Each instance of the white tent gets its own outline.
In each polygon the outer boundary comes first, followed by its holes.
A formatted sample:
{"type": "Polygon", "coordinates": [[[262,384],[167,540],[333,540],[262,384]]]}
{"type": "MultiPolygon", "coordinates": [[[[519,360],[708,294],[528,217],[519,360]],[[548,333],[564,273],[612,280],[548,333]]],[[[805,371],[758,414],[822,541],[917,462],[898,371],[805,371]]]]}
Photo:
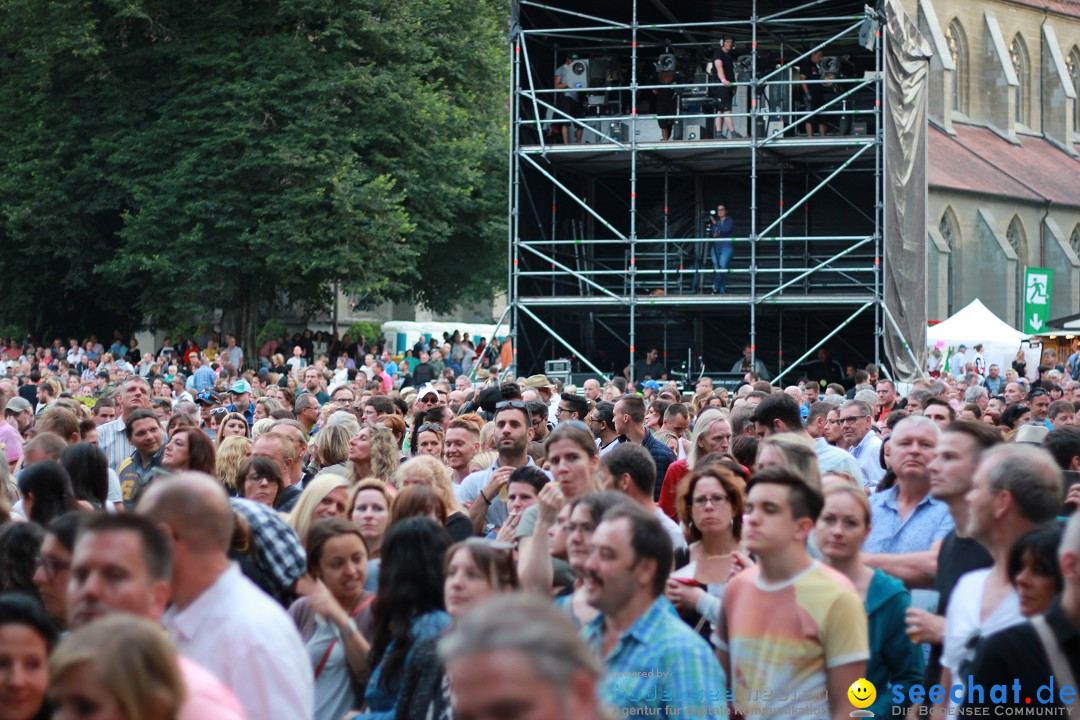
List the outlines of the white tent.
{"type": "Polygon", "coordinates": [[[968,305],[944,321],[929,328],[927,332],[927,344],[931,347],[940,347],[943,353],[954,352],[961,343],[967,346],[966,361],[973,361],[975,354],[973,348],[975,344],[983,344],[983,355],[987,365],[998,364],[1004,372],[1010,365],[1022,342],[1028,339],[1027,335],[1015,329],[1000,319],[976,298],[968,305]]]}

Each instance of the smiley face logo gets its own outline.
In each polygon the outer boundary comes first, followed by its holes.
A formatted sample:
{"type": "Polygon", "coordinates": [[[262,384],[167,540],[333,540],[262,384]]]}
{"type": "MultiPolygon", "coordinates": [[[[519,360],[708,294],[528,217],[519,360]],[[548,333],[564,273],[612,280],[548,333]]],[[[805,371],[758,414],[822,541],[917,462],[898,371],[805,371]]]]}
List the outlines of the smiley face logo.
{"type": "Polygon", "coordinates": [[[876,689],[874,685],[864,678],[860,678],[850,686],[847,693],[849,700],[854,707],[862,709],[871,705],[876,700],[876,689]]]}

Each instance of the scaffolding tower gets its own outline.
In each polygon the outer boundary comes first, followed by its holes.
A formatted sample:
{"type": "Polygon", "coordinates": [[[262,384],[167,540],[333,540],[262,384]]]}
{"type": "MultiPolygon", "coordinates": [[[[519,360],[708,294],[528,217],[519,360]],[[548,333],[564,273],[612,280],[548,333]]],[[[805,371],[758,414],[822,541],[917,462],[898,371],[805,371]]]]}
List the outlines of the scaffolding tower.
{"type": "Polygon", "coordinates": [[[580,369],[606,375],[630,367],[652,346],[661,350],[667,367],[682,367],[687,376],[728,369],[746,342],[779,382],[828,344],[852,361],[882,363],[882,323],[892,322],[884,303],[882,210],[886,199],[882,123],[884,69],[881,12],[860,2],[814,0],[795,5],[774,1],[672,3],[661,0],[518,0],[514,5],[510,113],[508,318],[518,372],[542,371],[544,359],[570,356],[580,369]],[[719,82],[710,71],[712,54],[726,35],[736,40],[733,120],[738,137],[720,137],[714,129],[719,82]],[[723,276],[727,294],[713,294],[713,248],[708,211],[721,202],[735,219],[734,254],[723,276]],[[805,64],[821,50],[821,79],[807,79],[805,64]],[[574,85],[557,91],[552,80],[563,63],[574,85]],[[822,86],[816,109],[801,101],[811,85],[822,86]],[[570,110],[560,96],[578,92],[578,105],[570,110]],[[662,139],[661,126],[670,124],[670,139],[662,139]],[[817,135],[819,122],[829,126],[826,136],[817,135]]]}

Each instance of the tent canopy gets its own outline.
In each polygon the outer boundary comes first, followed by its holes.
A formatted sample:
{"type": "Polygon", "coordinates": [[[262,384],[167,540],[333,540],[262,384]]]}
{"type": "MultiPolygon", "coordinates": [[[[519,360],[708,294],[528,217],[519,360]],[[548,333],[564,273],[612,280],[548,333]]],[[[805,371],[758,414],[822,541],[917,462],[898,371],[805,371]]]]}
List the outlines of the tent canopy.
{"type": "Polygon", "coordinates": [[[948,347],[964,343],[970,347],[975,343],[992,344],[1003,344],[1015,346],[1027,339],[1027,335],[1015,329],[1000,319],[983,304],[979,299],[975,299],[968,305],[944,321],[927,329],[927,344],[945,343],[948,347]]]}
{"type": "MultiPolygon", "coordinates": [[[[1016,330],[996,316],[980,300],[976,299],[945,321],[927,329],[927,345],[940,347],[944,353],[954,350],[961,344],[965,344],[967,348],[964,359],[965,364],[975,360],[974,344],[983,344],[983,356],[987,366],[998,364],[1004,374],[1021,345],[1029,336],[1016,330]]],[[[950,373],[956,375],[964,371],[950,366],[950,373]]],[[[1036,364],[1029,363],[1028,367],[1033,370],[1036,364]]]]}

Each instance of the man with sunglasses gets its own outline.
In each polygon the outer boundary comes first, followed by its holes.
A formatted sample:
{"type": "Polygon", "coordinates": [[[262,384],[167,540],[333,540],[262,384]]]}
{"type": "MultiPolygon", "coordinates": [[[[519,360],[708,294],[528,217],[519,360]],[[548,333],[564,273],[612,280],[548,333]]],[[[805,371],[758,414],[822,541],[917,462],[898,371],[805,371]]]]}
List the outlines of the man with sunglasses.
{"type": "Polygon", "coordinates": [[[486,526],[501,527],[508,518],[507,504],[500,496],[500,492],[515,469],[527,466],[535,466],[535,462],[527,453],[528,443],[535,436],[527,403],[517,400],[506,400],[495,404],[495,438],[498,455],[496,462],[490,467],[470,474],[459,487],[458,498],[467,505],[476,534],[484,534],[486,526]]]}
{"type": "Polygon", "coordinates": [[[222,409],[219,395],[211,389],[207,389],[199,392],[196,397],[196,403],[200,406],[202,428],[213,438],[214,434],[211,428],[211,414],[216,409],[222,409]]]}
{"type": "Polygon", "coordinates": [[[1035,388],[1027,396],[1028,404],[1031,411],[1031,423],[1043,424],[1050,430],[1054,429],[1048,418],[1051,401],[1049,393],[1044,388],[1035,388]]]}

